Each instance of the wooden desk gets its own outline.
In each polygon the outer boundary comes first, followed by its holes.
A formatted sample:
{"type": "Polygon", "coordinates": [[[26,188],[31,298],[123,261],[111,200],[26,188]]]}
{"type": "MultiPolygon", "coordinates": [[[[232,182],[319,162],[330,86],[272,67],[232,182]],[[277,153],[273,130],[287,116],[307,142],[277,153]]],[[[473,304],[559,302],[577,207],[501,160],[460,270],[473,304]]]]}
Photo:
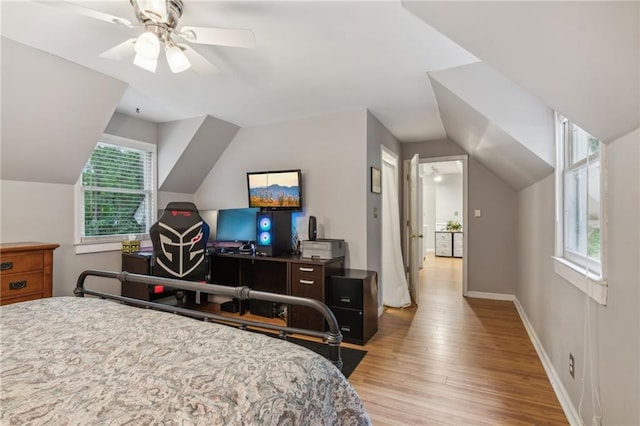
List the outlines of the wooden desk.
{"type": "MultiPolygon", "coordinates": [[[[265,291],[303,297],[312,297],[326,304],[329,276],[344,270],[344,257],[332,259],[319,259],[303,258],[298,255],[286,255],[273,257],[238,254],[219,254],[211,254],[210,262],[211,266],[211,283],[234,286],[247,286],[255,290],[265,291]]],[[[324,332],[324,318],[317,312],[307,307],[289,306],[287,317],[287,325],[291,327],[308,328],[324,332]]],[[[274,308],[272,303],[251,301],[251,313],[271,317],[274,308]]]]}
{"type": "MultiPolygon", "coordinates": [[[[231,286],[246,286],[254,290],[304,297],[314,298],[326,304],[329,279],[331,275],[344,271],[344,257],[329,259],[303,258],[298,255],[286,255],[273,257],[242,254],[209,253],[210,283],[231,286]]],[[[294,306],[287,306],[287,325],[291,327],[305,328],[321,331],[325,330],[325,321],[321,314],[310,308],[294,306]]],[[[123,254],[123,270],[143,274],[150,274],[151,255],[139,254],[123,254]]],[[[264,317],[275,318],[280,307],[268,302],[252,300],[250,304],[250,313],[264,317]]],[[[122,285],[122,295],[147,300],[155,296],[149,292],[147,287],[124,281],[122,285]]],[[[244,313],[245,306],[241,306],[240,312],[244,313]]]]}

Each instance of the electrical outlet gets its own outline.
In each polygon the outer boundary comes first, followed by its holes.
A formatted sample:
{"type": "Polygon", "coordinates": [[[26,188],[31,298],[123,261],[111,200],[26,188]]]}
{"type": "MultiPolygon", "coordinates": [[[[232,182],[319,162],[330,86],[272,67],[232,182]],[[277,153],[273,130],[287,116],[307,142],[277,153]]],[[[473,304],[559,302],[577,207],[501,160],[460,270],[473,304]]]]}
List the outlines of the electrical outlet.
{"type": "Polygon", "coordinates": [[[572,378],[575,379],[575,361],[574,357],[572,353],[570,353],[569,356],[569,372],[572,378]]]}

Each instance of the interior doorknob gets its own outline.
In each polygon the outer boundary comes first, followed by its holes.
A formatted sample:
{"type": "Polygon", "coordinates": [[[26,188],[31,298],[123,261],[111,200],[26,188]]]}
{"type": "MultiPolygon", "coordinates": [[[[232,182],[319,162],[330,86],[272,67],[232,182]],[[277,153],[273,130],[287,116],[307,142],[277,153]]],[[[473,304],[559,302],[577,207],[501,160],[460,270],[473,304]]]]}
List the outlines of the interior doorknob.
{"type": "Polygon", "coordinates": [[[413,234],[412,233],[411,238],[423,238],[423,234],[415,235],[417,234],[413,234]]]}

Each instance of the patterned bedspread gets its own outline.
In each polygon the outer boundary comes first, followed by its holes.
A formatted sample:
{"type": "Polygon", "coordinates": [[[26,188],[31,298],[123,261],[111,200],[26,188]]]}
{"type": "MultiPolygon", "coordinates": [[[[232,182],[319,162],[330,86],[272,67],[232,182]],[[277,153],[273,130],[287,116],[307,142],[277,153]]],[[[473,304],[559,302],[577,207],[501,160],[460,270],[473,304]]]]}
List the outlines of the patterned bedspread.
{"type": "Polygon", "coordinates": [[[204,322],[171,314],[127,306],[99,299],[66,297],[56,297],[0,307],[0,424],[60,424],[265,425],[348,425],[371,424],[356,393],[338,369],[320,355],[288,342],[222,325],[204,322]]]}

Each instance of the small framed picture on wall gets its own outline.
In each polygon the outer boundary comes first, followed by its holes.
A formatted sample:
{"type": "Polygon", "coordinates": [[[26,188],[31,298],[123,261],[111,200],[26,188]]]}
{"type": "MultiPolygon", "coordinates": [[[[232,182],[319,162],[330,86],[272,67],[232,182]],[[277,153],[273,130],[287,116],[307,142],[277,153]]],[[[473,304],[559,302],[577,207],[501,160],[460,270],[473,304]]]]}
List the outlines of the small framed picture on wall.
{"type": "Polygon", "coordinates": [[[380,194],[381,192],[381,170],[375,167],[371,167],[371,192],[380,194]]]}

